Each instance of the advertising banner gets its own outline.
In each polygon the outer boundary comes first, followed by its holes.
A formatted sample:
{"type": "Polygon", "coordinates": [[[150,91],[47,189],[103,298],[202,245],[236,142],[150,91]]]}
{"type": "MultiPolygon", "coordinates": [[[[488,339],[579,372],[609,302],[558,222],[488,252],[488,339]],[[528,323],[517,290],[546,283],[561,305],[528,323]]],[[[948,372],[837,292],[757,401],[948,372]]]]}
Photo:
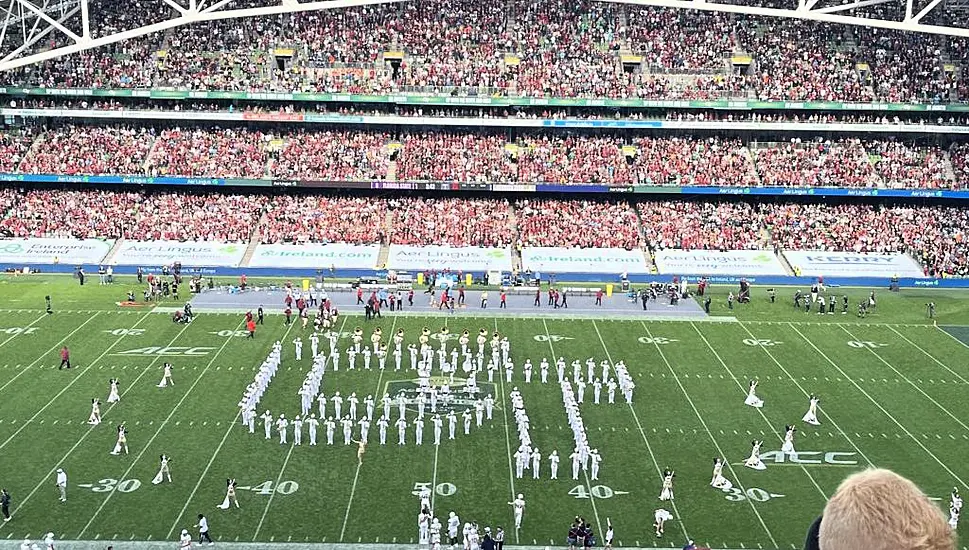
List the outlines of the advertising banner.
{"type": "Polygon", "coordinates": [[[302,268],[323,269],[334,267],[341,269],[372,269],[376,266],[380,249],[380,245],[354,245],[342,243],[332,243],[328,244],[280,244],[258,245],[247,266],[251,267],[288,268],[302,268]]]}
{"type": "Polygon", "coordinates": [[[90,264],[97,264],[105,257],[110,250],[114,241],[110,240],[90,239],[25,238],[0,239],[0,263],[19,264],[63,264],[67,265],[90,264]]]}
{"type": "Polygon", "coordinates": [[[237,266],[241,261],[245,253],[247,246],[243,244],[196,241],[126,241],[114,257],[114,263],[118,265],[136,265],[140,266],[167,265],[178,262],[185,266],[209,266],[232,267],[237,266]]]}
{"type": "Polygon", "coordinates": [[[903,254],[869,254],[850,252],[810,251],[791,251],[783,253],[793,269],[802,276],[873,277],[884,277],[889,278],[893,276],[920,278],[925,276],[921,267],[913,258],[903,254]]]}
{"type": "Polygon", "coordinates": [[[393,270],[420,271],[428,269],[441,270],[445,269],[467,271],[487,271],[491,270],[510,271],[512,267],[511,252],[509,248],[454,247],[444,246],[423,246],[391,245],[387,269],[393,270]]]}
{"type": "Polygon", "coordinates": [[[630,251],[620,248],[599,248],[593,249],[542,247],[531,247],[522,249],[522,269],[545,273],[605,273],[618,275],[624,272],[631,274],[647,274],[649,270],[643,252],[638,249],[630,251]]]}
{"type": "Polygon", "coordinates": [[[660,274],[702,275],[787,275],[786,271],[776,256],[771,251],[753,250],[719,251],[697,250],[693,251],[675,250],[662,250],[655,253],[655,261],[660,274]]]}

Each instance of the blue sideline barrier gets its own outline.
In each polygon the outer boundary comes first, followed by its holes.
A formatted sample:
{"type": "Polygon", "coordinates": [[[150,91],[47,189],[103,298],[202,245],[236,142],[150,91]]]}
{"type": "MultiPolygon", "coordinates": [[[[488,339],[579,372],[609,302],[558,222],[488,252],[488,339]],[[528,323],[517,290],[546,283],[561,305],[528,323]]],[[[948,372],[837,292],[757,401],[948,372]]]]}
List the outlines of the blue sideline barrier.
{"type": "MultiPolygon", "coordinates": [[[[183,266],[182,274],[186,276],[196,274],[207,276],[237,277],[244,274],[250,277],[312,278],[317,276],[317,270],[288,268],[192,267],[183,266]]],[[[770,286],[797,285],[808,287],[816,281],[816,277],[774,276],[706,276],[710,284],[737,285],[742,278],[760,287],[770,286]]],[[[899,286],[903,288],[969,288],[969,278],[899,278],[899,286]]],[[[877,287],[887,287],[890,279],[883,277],[825,277],[825,284],[829,286],[877,287]]],[[[571,282],[619,283],[619,277],[598,273],[554,273],[556,280],[563,283],[571,282]]],[[[0,269],[7,271],[12,269],[21,270],[25,267],[41,273],[72,273],[76,266],[64,264],[38,264],[30,265],[0,264],[0,269]]],[[[386,270],[336,269],[333,273],[328,269],[321,269],[322,275],[326,278],[386,277],[386,270]]],[[[634,285],[652,281],[669,281],[675,276],[684,276],[683,274],[639,275],[630,274],[629,279],[634,285]]],[[[131,275],[136,274],[137,266],[114,266],[114,274],[131,275]]],[[[83,265],[86,275],[96,277],[98,265],[83,265]]],[[[161,273],[161,266],[142,266],[144,273],[161,273]]],[[[703,275],[697,274],[684,274],[692,283],[703,275]]]]}

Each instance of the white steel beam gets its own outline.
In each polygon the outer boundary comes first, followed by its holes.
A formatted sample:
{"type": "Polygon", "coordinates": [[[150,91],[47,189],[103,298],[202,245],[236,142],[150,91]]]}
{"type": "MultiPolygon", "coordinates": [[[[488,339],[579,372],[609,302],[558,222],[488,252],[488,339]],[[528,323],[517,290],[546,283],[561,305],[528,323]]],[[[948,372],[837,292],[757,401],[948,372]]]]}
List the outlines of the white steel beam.
{"type": "Polygon", "coordinates": [[[818,13],[834,13],[859,8],[894,2],[898,0],[861,0],[855,2],[834,6],[823,7],[815,10],[818,13]]]}
{"type": "MultiPolygon", "coordinates": [[[[187,8],[175,0],[157,0],[177,10],[179,15],[165,21],[95,38],[90,35],[90,16],[98,16],[87,12],[89,0],[63,0],[42,10],[28,0],[1,0],[11,2],[1,38],[9,33],[8,25],[20,23],[25,42],[10,53],[0,52],[0,72],[181,26],[200,22],[245,17],[252,17],[402,2],[408,0],[320,0],[301,3],[296,0],[273,0],[274,5],[256,8],[232,9],[232,0],[190,0],[187,8]],[[63,33],[72,43],[63,47],[19,57],[22,53],[53,30],[63,33]],[[64,21],[81,10],[82,30],[80,36],[63,25],[64,21]],[[46,24],[42,32],[27,34],[25,20],[33,16],[35,25],[42,21],[46,24]],[[56,20],[49,15],[54,10],[60,10],[60,17],[56,20]],[[14,4],[20,12],[14,13],[14,4]]],[[[969,28],[922,24],[921,20],[940,4],[942,0],[933,0],[916,14],[912,14],[912,0],[858,0],[838,6],[817,7],[822,0],[799,0],[796,9],[788,9],[736,4],[723,4],[706,0],[603,0],[611,3],[745,14],[838,24],[855,25],[903,31],[928,33],[964,37],[969,37],[969,28]],[[847,15],[839,12],[891,2],[904,2],[907,17],[902,21],[847,15]]],[[[121,3],[128,0],[113,0],[121,3]]]]}
{"type": "Polygon", "coordinates": [[[690,0],[602,0],[611,3],[629,5],[650,6],[744,14],[848,25],[862,26],[912,32],[916,32],[963,37],[969,37],[969,28],[921,24],[914,20],[896,21],[883,19],[826,13],[824,8],[809,10],[775,8],[730,4],[722,4],[708,1],[690,0]]]}
{"type": "MultiPolygon", "coordinates": [[[[58,30],[76,42],[80,41],[81,39],[77,34],[63,26],[60,22],[53,19],[41,9],[28,0],[14,0],[27,9],[35,14],[41,19],[47,22],[51,26],[58,30]]],[[[82,2],[86,2],[86,0],[82,0],[82,2]]]]}
{"type": "Polygon", "coordinates": [[[926,7],[921,10],[918,14],[911,18],[912,21],[917,23],[921,21],[921,19],[935,8],[942,0],[932,0],[926,7]]]}
{"type": "MultiPolygon", "coordinates": [[[[226,4],[229,0],[222,0],[201,12],[184,11],[180,16],[169,20],[88,40],[83,39],[46,15],[41,12],[27,0],[11,0],[35,12],[50,25],[42,34],[48,34],[54,27],[69,37],[74,43],[66,46],[21,57],[15,57],[27,48],[22,46],[0,59],[0,71],[4,71],[127,40],[185,25],[206,21],[280,14],[356,7],[360,6],[398,3],[404,0],[327,0],[301,3],[284,0],[278,0],[278,5],[255,8],[237,9],[229,9],[218,11],[210,11],[226,4]]],[[[76,13],[77,7],[70,14],[76,13]]]]}

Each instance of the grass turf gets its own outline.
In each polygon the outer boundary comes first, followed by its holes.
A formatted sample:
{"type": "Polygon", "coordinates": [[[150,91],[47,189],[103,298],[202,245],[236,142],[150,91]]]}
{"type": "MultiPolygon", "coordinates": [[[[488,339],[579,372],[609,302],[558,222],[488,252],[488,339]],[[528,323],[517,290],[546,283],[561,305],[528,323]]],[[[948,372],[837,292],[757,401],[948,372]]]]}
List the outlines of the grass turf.
{"type": "MultiPolygon", "coordinates": [[[[416,538],[417,483],[435,486],[435,513],[443,521],[450,510],[484,525],[504,525],[509,544],[561,546],[571,517],[584,515],[601,535],[608,517],[616,527],[617,546],[680,546],[686,536],[718,548],[799,548],[807,527],[845,476],[870,464],[891,468],[914,480],[943,506],[953,485],[969,491],[969,400],[969,349],[962,342],[969,319],[966,293],[932,291],[880,292],[878,311],[870,317],[805,314],[790,307],[791,289],[781,289],[777,304],[769,304],[762,289],[755,290],[753,304],[726,309],[724,288],[714,288],[715,314],[735,316],[740,322],[643,322],[628,320],[492,319],[461,314],[448,318],[387,317],[366,327],[382,326],[386,335],[401,327],[413,343],[422,326],[498,330],[509,337],[517,370],[512,384],[520,388],[531,420],[533,441],[546,457],[553,448],[563,457],[557,482],[548,480],[548,461],[542,461],[542,480],[515,479],[509,455],[517,445],[506,383],[495,379],[498,406],[494,420],[464,436],[459,422],[457,440],[433,446],[429,421],[422,446],[396,444],[396,429],[389,429],[387,447],[378,446],[375,426],[362,465],[358,466],[355,447],[325,446],[296,448],[263,439],[261,424],[252,436],[238,424],[237,401],[276,338],[285,342],[283,363],[260,406],[293,418],[299,411],[297,392],[311,364],[308,344],[301,362],[295,361],[291,340],[301,331],[270,315],[253,342],[235,335],[243,320],[237,315],[202,314],[191,326],[174,325],[167,315],[115,307],[134,278],[110,287],[78,286],[67,277],[0,278],[0,481],[12,494],[14,519],[0,526],[0,539],[17,539],[53,531],[63,539],[171,540],[201,512],[207,515],[217,541],[409,543],[416,538]],[[556,357],[624,361],[638,385],[633,404],[592,405],[590,387],[582,411],[591,442],[604,456],[599,480],[572,480],[567,458],[573,443],[557,384],[523,383],[521,363],[556,357]],[[764,450],[779,450],[784,424],[797,423],[800,464],[768,454],[766,472],[742,468],[752,438],[765,439],[764,450]],[[105,400],[110,377],[121,378],[122,402],[103,406],[104,424],[86,425],[92,396],[105,400]],[[724,472],[737,489],[727,494],[709,487],[712,457],[725,456],[732,466],[724,472]],[[677,471],[675,508],[659,501],[660,470],[668,465],[677,471]],[[218,511],[226,477],[238,478],[241,510],[218,511]],[[758,378],[766,405],[761,411],[743,405],[747,379],[758,378]],[[810,393],[822,395],[820,428],[800,422],[810,393]],[[665,538],[656,540],[650,528],[654,508],[674,510],[665,538]],[[128,423],[130,456],[109,456],[120,420],[128,423]],[[515,533],[509,501],[520,491],[528,502],[523,529],[515,533]],[[172,457],[173,484],[151,485],[162,452],[172,457]],[[69,502],[57,503],[53,472],[60,466],[69,474],[69,502]],[[156,388],[165,360],[175,363],[175,387],[156,388]],[[76,369],[58,372],[60,344],[69,344],[76,369]],[[925,318],[925,301],[936,302],[941,328],[925,318]],[[42,311],[44,294],[53,295],[55,315],[42,311]]],[[[340,370],[324,376],[323,393],[379,394],[409,374],[374,370],[347,372],[344,353],[340,370]]],[[[866,289],[848,289],[853,302],[868,294],[866,289]]],[[[364,321],[347,315],[344,333],[364,321]]]]}

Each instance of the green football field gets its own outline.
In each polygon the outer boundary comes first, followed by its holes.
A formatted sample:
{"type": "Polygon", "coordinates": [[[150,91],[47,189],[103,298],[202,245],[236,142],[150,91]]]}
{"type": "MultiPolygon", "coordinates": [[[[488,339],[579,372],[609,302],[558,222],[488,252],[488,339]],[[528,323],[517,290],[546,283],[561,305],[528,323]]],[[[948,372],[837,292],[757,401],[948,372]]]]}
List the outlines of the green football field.
{"type": "MultiPolygon", "coordinates": [[[[714,320],[701,322],[451,316],[447,318],[390,317],[364,326],[363,318],[345,315],[341,323],[345,337],[355,326],[382,327],[386,336],[403,327],[407,343],[416,342],[421,327],[498,331],[508,336],[517,369],[512,384],[522,391],[534,443],[546,457],[553,449],[563,456],[557,481],[548,480],[548,462],[543,460],[541,479],[515,479],[511,456],[518,444],[509,402],[510,384],[495,378],[495,419],[465,436],[459,422],[457,440],[434,446],[429,422],[420,447],[409,429],[407,446],[398,447],[396,429],[388,430],[388,446],[378,446],[376,426],[361,464],[354,446],[345,447],[338,427],[335,446],[285,446],[241,427],[237,402],[276,339],[284,341],[283,363],[259,406],[292,417],[299,413],[298,389],[312,364],[307,344],[302,361],[296,361],[291,341],[303,331],[270,314],[254,341],[243,339],[241,315],[202,313],[191,325],[174,325],[167,314],[115,306],[127,287],[75,286],[68,278],[4,278],[0,281],[0,482],[12,495],[13,520],[0,525],[0,539],[38,538],[50,530],[61,540],[173,541],[204,512],[217,541],[411,543],[417,538],[418,488],[432,487],[435,515],[444,522],[450,510],[483,526],[504,525],[510,545],[562,546],[571,518],[582,515],[602,534],[608,517],[616,528],[617,547],[681,547],[687,537],[716,548],[800,548],[807,528],[846,475],[870,465],[890,468],[914,480],[943,507],[953,486],[969,493],[969,322],[967,294],[936,291],[880,292],[878,310],[869,317],[806,314],[792,309],[786,288],[773,305],[758,291],[753,304],[726,310],[718,288],[714,320]],[[553,369],[549,384],[525,383],[520,364],[560,356],[566,359],[624,361],[637,384],[633,404],[591,404],[591,387],[581,408],[590,442],[604,457],[599,479],[571,479],[572,436],[553,369]],[[730,462],[724,473],[736,487],[729,494],[709,487],[714,456],[730,462]],[[767,471],[755,471],[741,466],[753,439],[763,439],[767,471]],[[662,468],[676,470],[675,505],[658,501],[662,468]],[[241,509],[218,510],[228,477],[239,480],[241,509]],[[778,453],[785,423],[798,425],[796,460],[778,453]],[[117,422],[128,424],[130,455],[111,456],[117,422]],[[651,530],[653,511],[663,506],[675,514],[661,540],[651,530]],[[822,396],[819,428],[801,422],[811,393],[822,396]],[[172,458],[173,484],[151,484],[163,452],[172,458]],[[743,405],[748,379],[759,379],[763,410],[743,405]],[[523,527],[515,532],[510,501],[521,492],[527,503],[523,527]],[[68,502],[58,503],[53,474],[61,466],[69,476],[68,502]],[[101,398],[104,423],[92,427],[86,423],[93,397],[101,398]],[[120,378],[122,399],[117,405],[106,404],[109,378],[120,378]],[[60,372],[58,349],[69,344],[76,369],[60,372]],[[157,388],[165,360],[174,363],[174,387],[157,388]],[[938,303],[939,326],[925,318],[925,301],[938,303]],[[54,295],[54,315],[43,313],[43,294],[54,295]]],[[[409,371],[348,370],[344,353],[339,372],[326,372],[322,392],[378,396],[412,382],[409,371]]]]}

